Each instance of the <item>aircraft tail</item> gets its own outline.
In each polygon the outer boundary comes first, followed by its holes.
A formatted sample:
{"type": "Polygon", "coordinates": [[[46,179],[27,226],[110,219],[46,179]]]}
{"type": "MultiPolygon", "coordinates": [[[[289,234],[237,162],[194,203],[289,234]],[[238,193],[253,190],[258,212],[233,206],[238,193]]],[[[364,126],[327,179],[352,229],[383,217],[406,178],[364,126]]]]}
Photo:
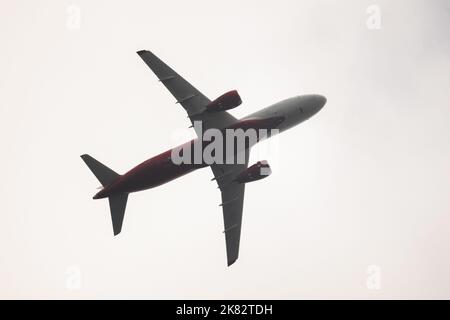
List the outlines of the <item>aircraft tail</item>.
{"type": "MultiPolygon", "coordinates": [[[[127,202],[128,194],[126,193],[122,193],[120,194],[112,195],[108,197],[110,208],[113,227],[114,235],[118,235],[121,231],[123,220],[127,202]]],[[[120,175],[111,169],[101,163],[92,157],[84,153],[81,157],[88,167],[101,183],[103,187],[105,187],[115,181],[120,175]]]]}
{"type": "Polygon", "coordinates": [[[86,154],[80,156],[92,172],[97,178],[104,187],[110,184],[120,176],[120,175],[115,172],[92,157],[86,154]]]}

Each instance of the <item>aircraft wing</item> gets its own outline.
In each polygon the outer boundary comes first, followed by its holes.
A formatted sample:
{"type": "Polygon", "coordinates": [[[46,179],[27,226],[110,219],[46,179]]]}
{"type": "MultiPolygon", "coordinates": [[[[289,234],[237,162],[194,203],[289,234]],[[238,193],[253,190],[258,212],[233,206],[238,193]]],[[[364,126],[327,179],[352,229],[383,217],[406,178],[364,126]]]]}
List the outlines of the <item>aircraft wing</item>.
{"type": "Polygon", "coordinates": [[[221,192],[224,226],[224,230],[226,242],[227,260],[229,266],[237,260],[239,253],[239,249],[241,229],[242,218],[244,197],[245,185],[244,183],[240,184],[233,181],[236,177],[238,175],[248,167],[249,153],[247,150],[245,160],[245,164],[216,164],[210,165],[221,192]]]}
{"type": "MultiPolygon", "coordinates": [[[[226,112],[217,112],[211,113],[204,112],[210,100],[198,90],[150,51],[142,50],[137,52],[138,54],[164,85],[172,94],[176,100],[186,111],[192,123],[195,121],[202,121],[203,130],[212,128],[223,129],[238,120],[226,112]]],[[[203,133],[197,132],[198,136],[203,133]]]]}

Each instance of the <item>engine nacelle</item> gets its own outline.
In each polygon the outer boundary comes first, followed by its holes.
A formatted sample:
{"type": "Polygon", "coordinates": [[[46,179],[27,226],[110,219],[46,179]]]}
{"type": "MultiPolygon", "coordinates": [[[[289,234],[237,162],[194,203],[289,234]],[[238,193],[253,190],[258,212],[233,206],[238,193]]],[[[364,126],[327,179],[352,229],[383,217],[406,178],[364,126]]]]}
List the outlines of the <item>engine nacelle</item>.
{"type": "Polygon", "coordinates": [[[239,183],[245,183],[254,181],[259,180],[265,178],[271,174],[272,172],[270,167],[267,161],[263,160],[264,161],[259,161],[242,172],[236,177],[235,181],[239,183]]]}
{"type": "Polygon", "coordinates": [[[232,90],[222,95],[213,101],[212,101],[206,106],[206,110],[209,112],[218,112],[227,110],[235,108],[241,104],[242,102],[241,98],[236,90],[232,90]]]}

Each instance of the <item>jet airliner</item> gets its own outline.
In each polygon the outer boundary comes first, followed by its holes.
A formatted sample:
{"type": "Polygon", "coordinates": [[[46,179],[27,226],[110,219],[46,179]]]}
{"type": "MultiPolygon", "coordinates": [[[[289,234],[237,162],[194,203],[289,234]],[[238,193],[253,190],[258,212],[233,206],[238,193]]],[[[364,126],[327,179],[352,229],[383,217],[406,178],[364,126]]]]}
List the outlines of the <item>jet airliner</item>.
{"type": "Polygon", "coordinates": [[[225,240],[228,267],[238,259],[243,209],[244,191],[246,183],[265,178],[272,172],[267,161],[260,161],[249,167],[249,153],[252,146],[263,138],[258,136],[256,141],[247,143],[240,147],[235,147],[230,151],[224,152],[224,161],[208,162],[204,161],[176,163],[173,158],[183,147],[190,146],[204,150],[208,144],[201,139],[206,130],[211,129],[222,132],[226,130],[259,130],[264,129],[281,132],[293,127],[314,115],[326,104],[325,96],[314,94],[296,96],[274,104],[238,120],[226,111],[241,105],[242,101],[236,90],[230,91],[211,101],[198,90],[150,51],[144,50],[136,52],[186,111],[198,138],[188,142],[182,146],[171,149],[143,162],[124,174],[120,175],[87,154],[80,156],[102,185],[102,189],[92,199],[108,198],[110,207],[114,236],[121,232],[128,194],[161,185],[200,168],[210,167],[221,193],[225,240]],[[243,157],[244,161],[237,161],[238,154],[243,157]]]}

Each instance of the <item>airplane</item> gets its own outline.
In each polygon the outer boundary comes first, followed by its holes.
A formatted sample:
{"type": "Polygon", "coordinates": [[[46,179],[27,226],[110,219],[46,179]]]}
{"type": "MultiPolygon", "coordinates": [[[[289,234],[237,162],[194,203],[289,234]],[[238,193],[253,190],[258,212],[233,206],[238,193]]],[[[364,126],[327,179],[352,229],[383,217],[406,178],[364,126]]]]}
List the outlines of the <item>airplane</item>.
{"type": "Polygon", "coordinates": [[[150,51],[142,50],[137,53],[163,84],[186,111],[198,138],[164,152],[143,162],[122,175],[117,173],[87,154],[81,155],[82,159],[102,185],[101,190],[92,199],[108,198],[110,207],[114,236],[121,232],[128,194],[156,187],[201,168],[210,166],[221,193],[225,240],[226,240],[227,266],[231,265],[238,259],[243,211],[244,193],[246,183],[265,178],[272,172],[267,161],[259,161],[252,166],[248,166],[250,149],[258,142],[271,136],[270,134],[258,136],[256,141],[250,140],[223,153],[223,161],[209,161],[174,163],[174,155],[184,153],[186,146],[204,150],[209,144],[200,138],[208,130],[215,130],[221,132],[228,130],[275,130],[276,134],[293,127],[315,115],[326,103],[326,99],[323,95],[313,94],[296,96],[274,104],[238,120],[227,111],[240,105],[242,101],[236,90],[230,91],[211,101],[198,90],[150,51]],[[238,161],[239,156],[242,161],[238,161]]]}

